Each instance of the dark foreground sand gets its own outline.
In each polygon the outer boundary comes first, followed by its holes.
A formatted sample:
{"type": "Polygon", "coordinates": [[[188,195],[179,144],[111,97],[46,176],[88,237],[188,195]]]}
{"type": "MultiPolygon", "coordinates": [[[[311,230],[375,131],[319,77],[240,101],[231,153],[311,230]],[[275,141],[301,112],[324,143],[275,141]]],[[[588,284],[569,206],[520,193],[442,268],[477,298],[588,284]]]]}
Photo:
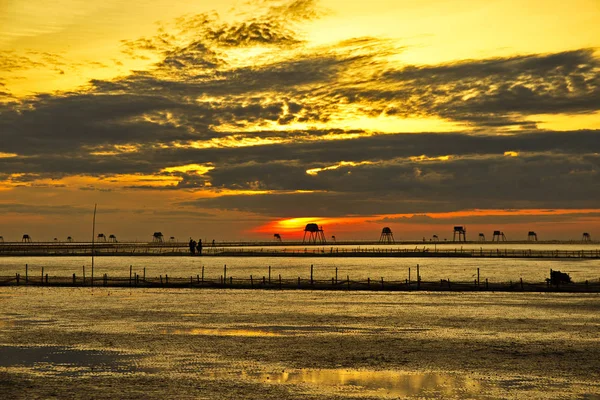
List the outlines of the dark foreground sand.
{"type": "Polygon", "coordinates": [[[600,296],[595,294],[497,293],[398,293],[153,289],[26,288],[0,287],[0,397],[5,399],[68,398],[95,399],[113,398],[124,399],[297,399],[461,398],[573,398],[600,399],[600,296]]]}

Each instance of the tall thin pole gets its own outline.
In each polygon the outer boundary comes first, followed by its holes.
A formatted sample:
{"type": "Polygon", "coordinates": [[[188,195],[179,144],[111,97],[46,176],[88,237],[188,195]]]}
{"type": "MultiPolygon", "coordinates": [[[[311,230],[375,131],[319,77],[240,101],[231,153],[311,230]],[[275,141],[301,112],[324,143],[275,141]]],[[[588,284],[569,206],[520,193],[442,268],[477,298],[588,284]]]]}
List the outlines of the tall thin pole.
{"type": "Polygon", "coordinates": [[[94,209],[93,220],[92,241],[92,245],[91,266],[91,285],[93,288],[94,270],[94,254],[95,234],[95,228],[96,216],[97,204],[95,203],[94,209]]]}

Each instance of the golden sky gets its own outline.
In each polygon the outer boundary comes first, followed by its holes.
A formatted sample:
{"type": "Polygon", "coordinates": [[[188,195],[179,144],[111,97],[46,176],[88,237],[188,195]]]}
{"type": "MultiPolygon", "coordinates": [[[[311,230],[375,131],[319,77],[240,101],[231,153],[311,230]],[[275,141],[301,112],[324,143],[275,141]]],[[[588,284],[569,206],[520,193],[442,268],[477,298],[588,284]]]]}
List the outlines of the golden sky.
{"type": "Polygon", "coordinates": [[[298,222],[327,221],[340,239],[376,238],[384,223],[400,230],[407,227],[406,239],[430,235],[466,221],[482,229],[498,227],[519,237],[535,227],[549,238],[579,238],[582,232],[600,228],[596,201],[600,192],[600,4],[597,0],[555,1],[339,1],[335,0],[189,1],[166,1],[0,0],[0,184],[1,236],[13,241],[26,231],[39,240],[86,235],[90,209],[99,202],[101,228],[124,238],[143,240],[157,229],[182,239],[201,235],[223,240],[270,238],[276,228],[292,236],[298,222]]]}

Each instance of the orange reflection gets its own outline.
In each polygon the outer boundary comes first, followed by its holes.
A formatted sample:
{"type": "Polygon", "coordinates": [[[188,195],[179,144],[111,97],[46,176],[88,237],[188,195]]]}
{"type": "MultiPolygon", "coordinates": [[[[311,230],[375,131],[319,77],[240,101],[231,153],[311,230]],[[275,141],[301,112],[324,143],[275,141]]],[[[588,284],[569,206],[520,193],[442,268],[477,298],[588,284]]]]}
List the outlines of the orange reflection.
{"type": "Polygon", "coordinates": [[[282,336],[284,335],[274,332],[255,329],[239,329],[217,328],[190,328],[188,329],[162,330],[161,329],[160,334],[191,335],[222,336],[232,336],[255,337],[274,337],[282,336]]]}
{"type": "MultiPolygon", "coordinates": [[[[243,372],[242,377],[249,379],[255,379],[265,383],[280,384],[308,384],[317,386],[322,390],[334,392],[341,390],[345,392],[359,392],[364,395],[374,395],[378,397],[396,397],[417,396],[427,394],[441,396],[472,395],[480,394],[484,390],[489,390],[489,384],[464,375],[438,372],[416,373],[388,370],[348,370],[334,369],[286,371],[269,373],[251,373],[243,372]]],[[[211,377],[228,377],[229,372],[221,372],[217,371],[211,373],[211,377]]]]}

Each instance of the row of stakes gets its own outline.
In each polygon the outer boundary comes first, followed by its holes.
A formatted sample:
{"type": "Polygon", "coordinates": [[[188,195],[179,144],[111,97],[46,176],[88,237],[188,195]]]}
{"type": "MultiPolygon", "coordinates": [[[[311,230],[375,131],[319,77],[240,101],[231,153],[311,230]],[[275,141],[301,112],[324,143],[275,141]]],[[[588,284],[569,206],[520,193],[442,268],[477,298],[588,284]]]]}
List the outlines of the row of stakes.
{"type": "MultiPolygon", "coordinates": [[[[140,275],[133,272],[133,266],[130,264],[129,273],[129,285],[139,285],[140,279],[140,275]]],[[[419,263],[416,266],[417,278],[416,282],[411,280],[411,267],[408,268],[408,278],[404,282],[409,285],[415,282],[420,289],[421,278],[419,270],[419,263]]],[[[227,267],[225,264],[223,273],[218,280],[221,285],[227,285],[227,267]]],[[[262,285],[272,284],[271,275],[271,266],[268,266],[268,282],[265,276],[262,277],[262,285]]],[[[44,266],[41,269],[41,284],[48,284],[48,273],[44,274],[44,266]]],[[[204,283],[204,266],[202,266],[202,274],[196,276],[196,284],[204,283]]],[[[335,278],[331,277],[332,286],[339,283],[338,276],[338,269],[336,266],[335,271],[335,278]]],[[[314,286],[314,265],[310,266],[310,284],[314,286]]],[[[474,280],[474,285],[480,288],[480,268],[477,268],[477,279],[474,280]]],[[[25,283],[29,283],[29,271],[28,264],[25,264],[25,283]]],[[[160,284],[169,285],[169,278],[166,274],[163,281],[162,275],[160,275],[160,284]]],[[[450,279],[440,279],[440,286],[447,284],[451,289],[451,283],[450,279]]],[[[108,274],[103,274],[102,278],[103,286],[107,286],[108,278],[108,274]]],[[[86,281],[85,266],[82,266],[83,278],[83,285],[86,281]]],[[[144,266],[143,271],[142,282],[146,282],[146,269],[144,266]]],[[[280,273],[277,279],[280,289],[282,285],[282,278],[280,273]]],[[[20,274],[15,275],[17,286],[20,282],[20,274]]],[[[350,289],[350,279],[348,274],[345,281],[350,289]]],[[[250,278],[251,287],[254,287],[254,279],[252,274],[250,278]]],[[[72,273],[73,284],[76,284],[76,274],[72,273]]],[[[94,286],[93,268],[90,285],[94,286]]],[[[520,278],[520,288],[524,288],[523,278],[520,278]]],[[[367,286],[371,287],[371,278],[367,278],[367,286]]],[[[381,276],[381,288],[384,288],[384,278],[381,276]]],[[[229,277],[229,284],[233,286],[233,277],[229,277]]],[[[486,277],[485,282],[485,288],[488,289],[488,280],[486,277]]],[[[190,284],[194,284],[193,276],[190,276],[190,284]]],[[[298,287],[302,278],[298,277],[298,287]]],[[[510,284],[512,287],[512,280],[510,284]]],[[[547,283],[549,287],[549,281],[547,283]]]]}
{"type": "MultiPolygon", "coordinates": [[[[129,280],[131,286],[132,281],[137,285],[140,280],[140,275],[136,273],[134,275],[132,265],[130,265],[130,271],[129,280]]],[[[224,264],[224,272],[220,279],[220,284],[227,284],[227,266],[224,264]]],[[[45,283],[48,284],[48,273],[44,274],[44,266],[41,269],[41,283],[45,283]]],[[[197,283],[204,283],[204,266],[202,266],[202,275],[197,275],[197,283]]],[[[29,272],[28,263],[25,266],[25,283],[29,283],[29,272]]],[[[338,284],[338,269],[336,266],[335,273],[335,278],[332,277],[332,284],[338,284]]],[[[310,282],[312,286],[314,283],[314,266],[311,264],[311,273],[310,282]]],[[[268,283],[271,284],[271,266],[268,266],[268,283]]],[[[412,283],[411,278],[411,269],[409,266],[407,284],[412,283]]],[[[108,274],[104,274],[102,278],[104,286],[106,286],[108,278],[108,274]]],[[[417,263],[417,284],[420,284],[419,266],[417,263]]],[[[83,278],[84,285],[86,281],[85,266],[82,266],[83,278]]],[[[144,266],[143,271],[142,281],[146,282],[146,269],[144,266]]],[[[16,283],[20,284],[20,273],[15,274],[16,283]]],[[[76,284],[76,274],[72,273],[73,284],[76,284]]],[[[94,279],[93,270],[90,282],[93,287],[94,279]]],[[[266,277],[262,276],[262,281],[263,285],[267,283],[266,277]]],[[[168,285],[168,275],[165,275],[165,279],[164,283],[168,285]]],[[[161,284],[163,284],[163,277],[161,274],[159,277],[161,284]]],[[[279,276],[279,283],[281,286],[282,280],[281,273],[279,276]]],[[[254,281],[253,275],[250,275],[251,285],[254,281]]],[[[347,276],[346,283],[350,284],[349,274],[347,276]]],[[[384,286],[384,278],[381,276],[381,285],[384,286]]],[[[478,274],[477,285],[479,282],[479,268],[477,268],[478,274]]],[[[190,276],[190,283],[193,283],[193,276],[190,276]]],[[[229,277],[231,285],[233,282],[233,277],[229,277]]],[[[298,277],[298,283],[300,283],[300,277],[298,277]]],[[[372,280],[368,277],[368,283],[372,280]]]]}

